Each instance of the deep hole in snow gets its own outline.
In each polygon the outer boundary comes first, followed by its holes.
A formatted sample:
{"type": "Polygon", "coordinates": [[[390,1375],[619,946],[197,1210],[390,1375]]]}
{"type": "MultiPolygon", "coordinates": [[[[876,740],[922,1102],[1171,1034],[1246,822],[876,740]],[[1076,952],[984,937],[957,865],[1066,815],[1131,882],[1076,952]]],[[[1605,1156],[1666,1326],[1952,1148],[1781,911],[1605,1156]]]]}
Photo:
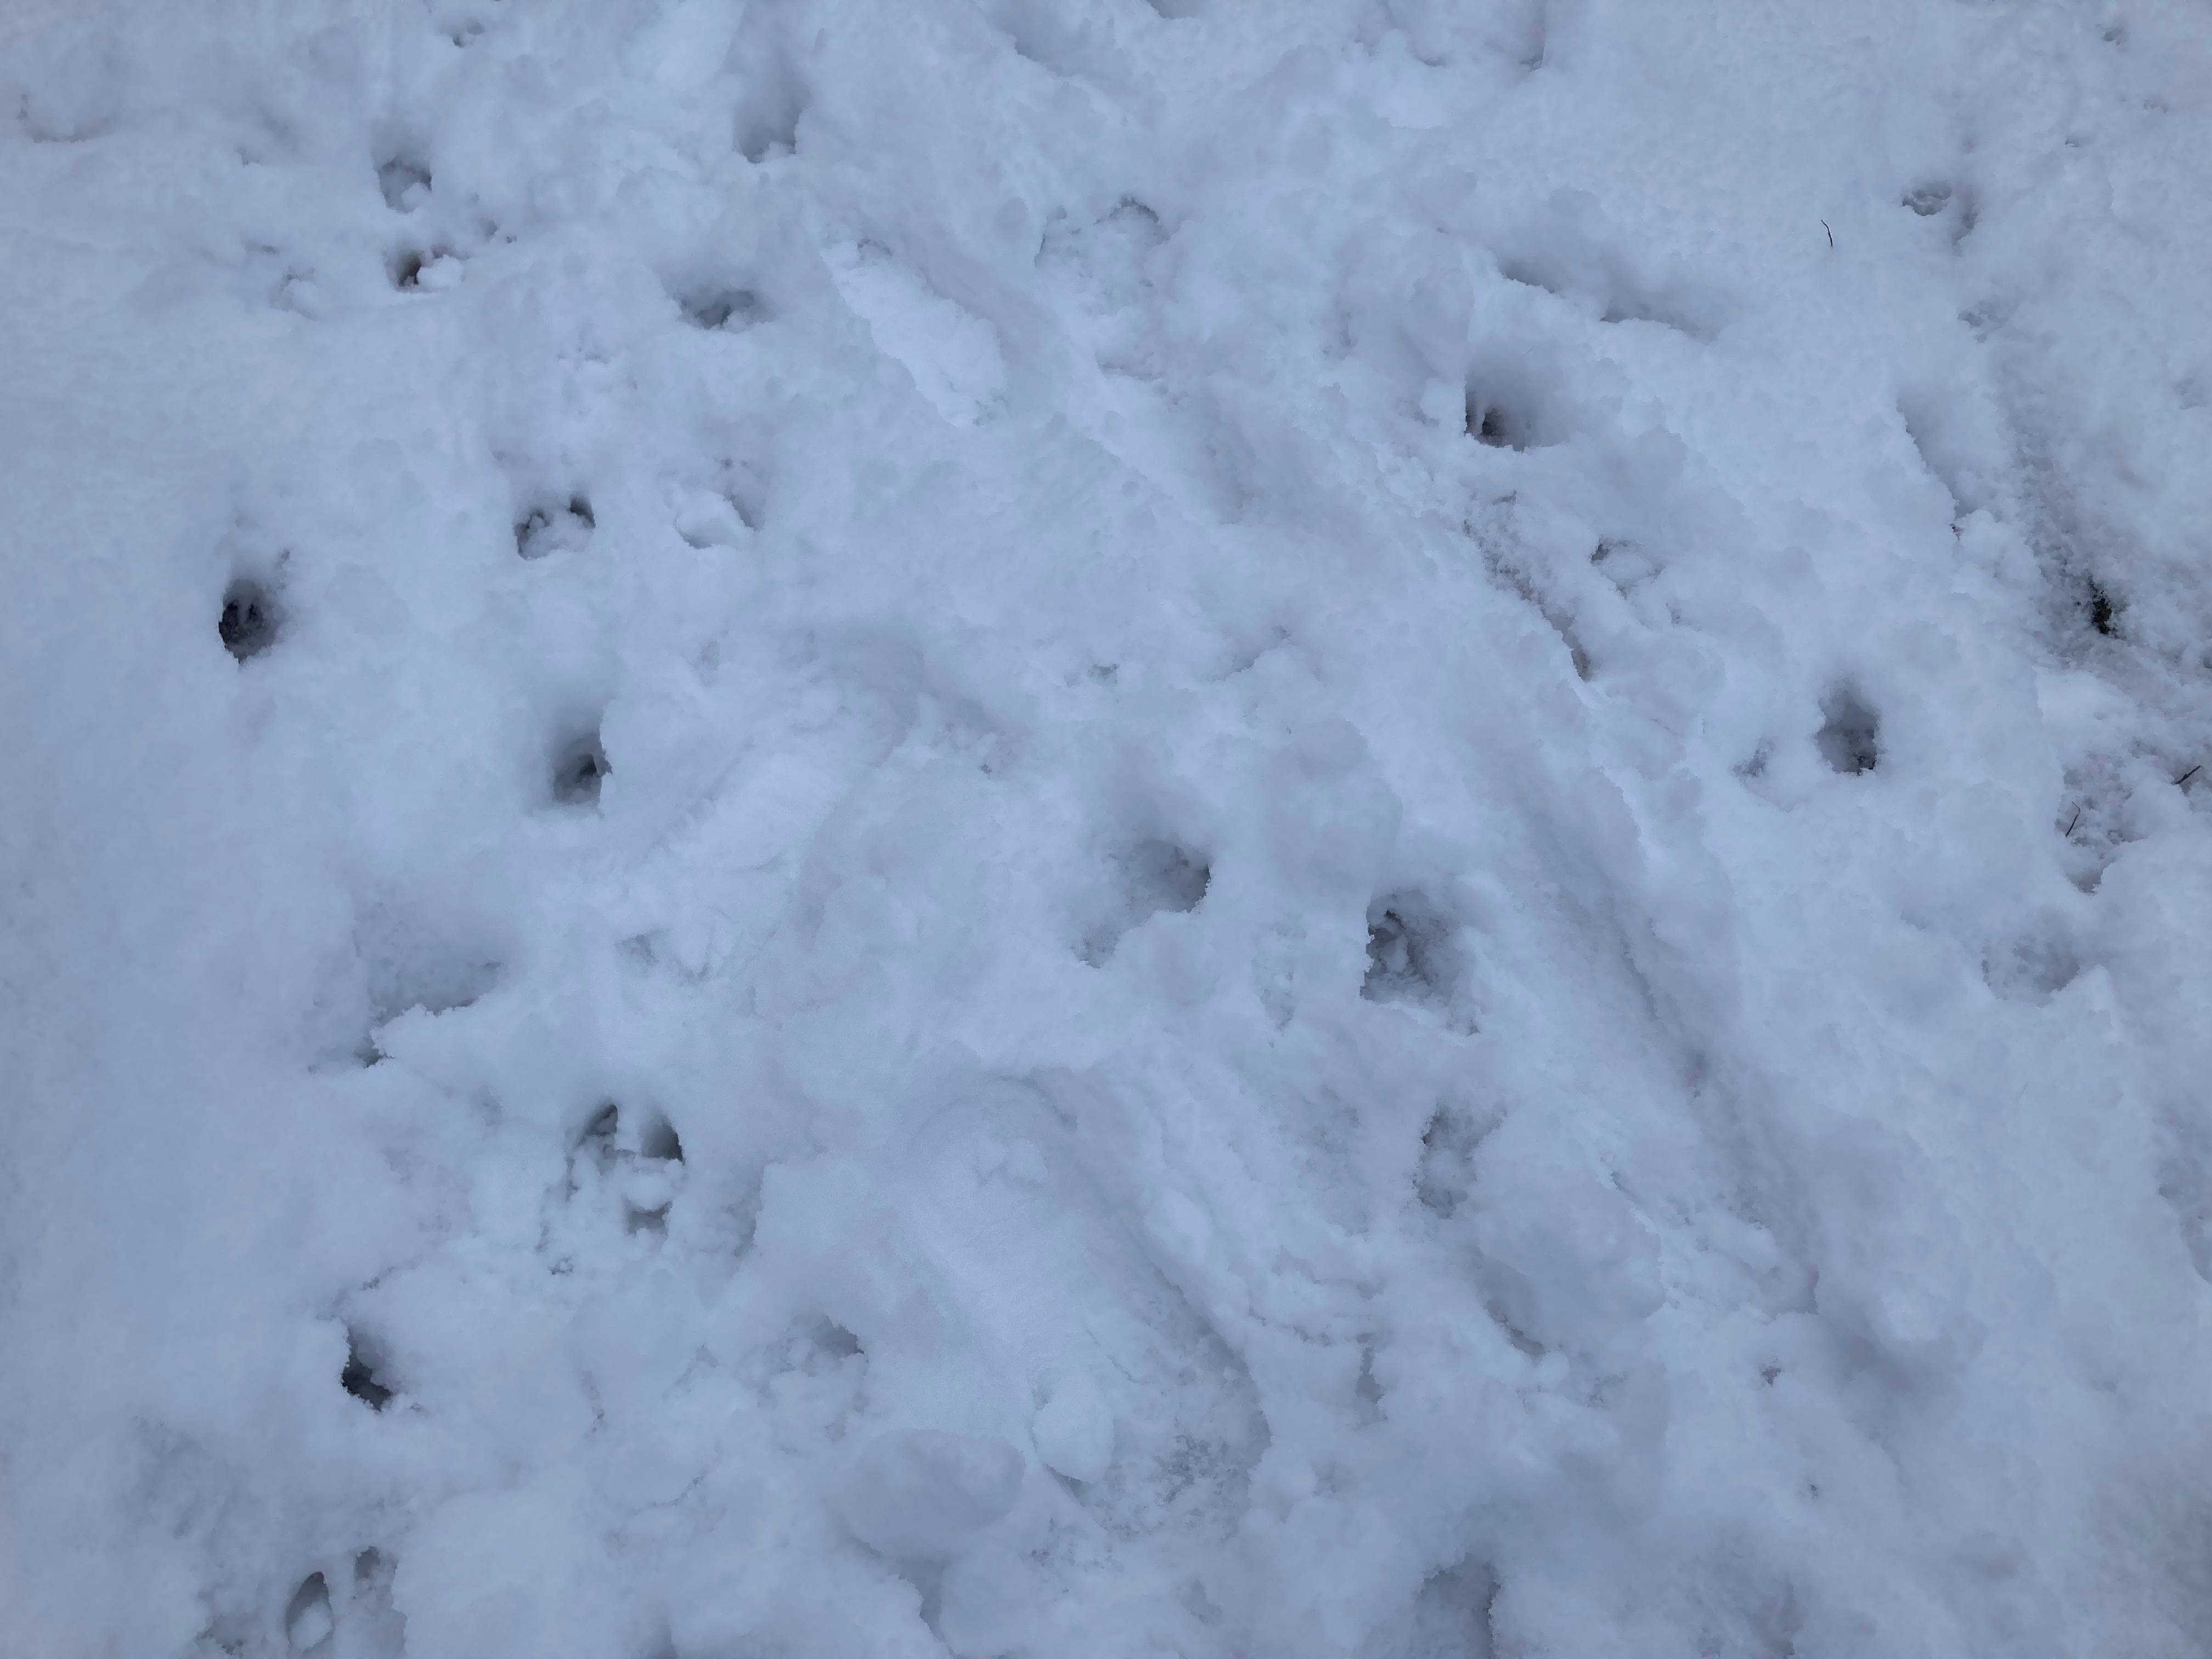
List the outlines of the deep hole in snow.
{"type": "Polygon", "coordinates": [[[404,247],[392,255],[387,265],[392,287],[404,291],[419,290],[421,276],[431,256],[418,249],[404,247]]]}
{"type": "Polygon", "coordinates": [[[2109,592],[2094,578],[2087,582],[2086,609],[2091,627],[2100,636],[2112,637],[2118,634],[2117,618],[2118,611],[2109,592]]]}
{"type": "Polygon", "coordinates": [[[334,1628],[330,1597],[325,1575],[319,1571],[309,1574],[296,1589],[284,1610],[283,1625],[288,1644],[295,1652],[310,1652],[328,1642],[334,1628]]]}
{"type": "Polygon", "coordinates": [[[565,805],[592,805],[599,801],[604,778],[611,769],[597,731],[573,737],[557,747],[552,768],[551,793],[555,803],[565,805]]]}
{"type": "Polygon", "coordinates": [[[1824,723],[1817,735],[1818,748],[1831,768],[1841,775],[1854,775],[1874,771],[1880,759],[1880,715],[1851,688],[1843,687],[1832,691],[1823,702],[1824,723]]]}
{"type": "Polygon", "coordinates": [[[1487,372],[1479,379],[1469,379],[1465,396],[1465,428],[1467,434],[1486,447],[1525,451],[1540,442],[1536,410],[1528,406],[1526,386],[1514,384],[1520,377],[1510,373],[1504,376],[1507,385],[1493,384],[1496,377],[1487,372]]]}
{"type": "Polygon", "coordinates": [[[369,1407],[374,1411],[381,1412],[396,1392],[380,1380],[376,1373],[374,1345],[358,1330],[348,1327],[348,1355],[340,1376],[340,1382],[346,1393],[369,1407]]]}
{"type": "Polygon", "coordinates": [[[1463,963],[1454,939],[1455,923],[1442,908],[1423,893],[1409,890],[1379,897],[1368,908],[1368,967],[1360,992],[1363,997],[1371,1001],[1436,1004],[1449,1001],[1456,989],[1463,963]]]}
{"type": "Polygon", "coordinates": [[[240,663],[264,652],[276,641],[279,617],[274,596],[264,583],[248,575],[234,578],[225,592],[218,622],[218,634],[226,649],[240,663]]]}

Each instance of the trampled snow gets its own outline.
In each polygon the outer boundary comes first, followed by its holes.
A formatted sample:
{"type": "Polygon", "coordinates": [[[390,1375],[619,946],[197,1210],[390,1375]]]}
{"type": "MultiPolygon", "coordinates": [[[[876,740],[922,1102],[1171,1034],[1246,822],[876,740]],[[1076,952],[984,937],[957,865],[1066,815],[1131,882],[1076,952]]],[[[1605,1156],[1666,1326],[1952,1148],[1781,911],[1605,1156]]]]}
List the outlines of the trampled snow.
{"type": "Polygon", "coordinates": [[[2191,0],[418,0],[281,6],[19,0],[0,15],[0,697],[12,744],[0,810],[0,1651],[28,1658],[707,1659],[2190,1656],[2212,1641],[2212,20],[2191,0]]]}

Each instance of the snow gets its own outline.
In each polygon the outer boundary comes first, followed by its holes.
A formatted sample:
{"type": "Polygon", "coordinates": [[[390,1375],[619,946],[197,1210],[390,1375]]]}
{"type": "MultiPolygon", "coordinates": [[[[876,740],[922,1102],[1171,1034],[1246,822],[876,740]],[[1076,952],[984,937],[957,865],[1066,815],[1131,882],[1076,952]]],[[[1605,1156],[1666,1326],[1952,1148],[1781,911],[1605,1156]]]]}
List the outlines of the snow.
{"type": "Polygon", "coordinates": [[[856,1454],[834,1497],[837,1512],[854,1537],[892,1560],[928,1560],[956,1557],[971,1546],[976,1536],[1011,1511],[1021,1491],[1026,1462],[1020,1452],[1003,1441],[919,1430],[906,1430],[879,1436],[856,1454]]]}
{"type": "Polygon", "coordinates": [[[15,746],[0,820],[0,1608],[24,1655],[520,1659],[884,1656],[2190,1656],[2212,1649],[2212,34],[2183,0],[1886,0],[1791,10],[1695,0],[428,0],[286,8],[22,3],[0,15],[0,446],[8,509],[0,694],[15,746]]]}

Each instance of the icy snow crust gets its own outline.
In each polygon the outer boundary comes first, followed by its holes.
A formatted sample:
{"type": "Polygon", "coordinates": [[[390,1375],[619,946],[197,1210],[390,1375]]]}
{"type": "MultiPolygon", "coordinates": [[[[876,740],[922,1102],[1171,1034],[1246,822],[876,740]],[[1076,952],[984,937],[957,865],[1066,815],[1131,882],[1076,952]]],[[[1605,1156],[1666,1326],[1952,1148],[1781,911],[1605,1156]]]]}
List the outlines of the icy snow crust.
{"type": "Polygon", "coordinates": [[[0,453],[5,455],[4,1327],[0,1327],[0,1647],[24,1656],[714,1659],[909,1656],[2184,1656],[2212,1650],[2212,30],[2189,4],[1132,0],[441,0],[293,7],[16,3],[0,19],[0,453]]]}

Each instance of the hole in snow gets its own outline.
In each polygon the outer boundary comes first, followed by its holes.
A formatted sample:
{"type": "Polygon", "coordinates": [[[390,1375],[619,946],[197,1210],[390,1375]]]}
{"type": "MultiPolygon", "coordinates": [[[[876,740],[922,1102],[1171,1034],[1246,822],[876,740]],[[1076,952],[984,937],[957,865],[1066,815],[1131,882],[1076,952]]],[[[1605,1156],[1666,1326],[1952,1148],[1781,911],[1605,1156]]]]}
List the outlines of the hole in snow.
{"type": "Polygon", "coordinates": [[[1431,1117],[1422,1136],[1422,1150],[1415,1176],[1415,1196],[1423,1207],[1440,1219],[1450,1219],[1468,1199],[1475,1183],[1472,1156],[1494,1123],[1486,1126],[1473,1121],[1447,1107],[1439,1107],[1431,1117]]]}
{"type": "Polygon", "coordinates": [[[663,1238],[666,1236],[669,1206],[665,1204],[651,1208],[647,1208],[626,1203],[624,1208],[625,1231],[629,1235],[647,1234],[663,1238]]]}
{"type": "Polygon", "coordinates": [[[681,1163],[685,1161],[682,1144],[675,1128],[664,1118],[655,1118],[647,1123],[640,1138],[639,1156],[645,1159],[681,1163]]]}
{"type": "Polygon", "coordinates": [[[364,940],[365,948],[376,953],[367,961],[373,1018],[376,1026],[417,1007],[434,1015],[472,1006],[496,985],[501,964],[464,951],[447,949],[427,940],[395,945],[385,939],[364,940]]]}
{"type": "Polygon", "coordinates": [[[705,330],[743,330],[765,319],[766,309],[757,295],[744,289],[703,290],[678,299],[683,317],[694,326],[705,330]]]}
{"type": "Polygon", "coordinates": [[[225,648],[240,663],[265,652],[276,641],[280,616],[274,595],[263,582],[248,575],[234,578],[225,592],[218,622],[218,634],[225,648]]]}
{"type": "Polygon", "coordinates": [[[526,560],[538,560],[555,553],[582,548],[597,523],[595,514],[587,496],[579,494],[571,495],[564,505],[537,507],[526,514],[514,527],[518,555],[526,560]]]}
{"type": "Polygon", "coordinates": [[[1381,1404],[1384,1394],[1373,1370],[1376,1353],[1371,1340],[1363,1340],[1361,1346],[1361,1367],[1353,1386],[1358,1419],[1362,1424],[1371,1424],[1381,1420],[1381,1404]]]}
{"type": "Polygon", "coordinates": [[[611,1157],[619,1127],[620,1115],[618,1105],[612,1102],[604,1103],[586,1125],[578,1137],[577,1150],[590,1154],[603,1164],[611,1157]]]}
{"type": "Polygon", "coordinates": [[[1851,689],[1844,686],[1832,692],[1823,703],[1824,722],[1816,737],[1820,750],[1832,769],[1840,774],[1854,775],[1874,771],[1880,759],[1880,721],[1878,714],[1851,689]]]}
{"type": "Polygon", "coordinates": [[[555,803],[565,805],[594,805],[599,801],[603,781],[610,769],[597,731],[568,738],[556,752],[552,769],[551,792],[555,803]]]}
{"type": "Polygon", "coordinates": [[[311,1652],[322,1647],[330,1640],[334,1630],[330,1596],[324,1574],[318,1571],[307,1576],[296,1589],[286,1607],[283,1622],[287,1642],[294,1652],[311,1652]]]}
{"type": "Polygon", "coordinates": [[[1554,441],[1543,430],[1538,403],[1518,366],[1509,365],[1504,368],[1469,376],[1465,392],[1465,429],[1468,434],[1486,447],[1523,451],[1554,441]]]}
{"type": "Polygon", "coordinates": [[[2085,608],[2091,627],[2100,636],[2112,637],[2118,633],[2117,623],[2118,611],[2108,591],[2093,578],[2087,581],[2085,608]]]}
{"type": "Polygon", "coordinates": [[[2026,936],[1991,950],[1984,959],[1984,979],[1993,992],[2005,1000],[2041,1005],[2077,978],[2083,964],[2070,942],[2062,934],[2026,936]]]}
{"type": "Polygon", "coordinates": [[[1456,921],[1425,895],[1411,889],[1379,898],[1368,908],[1368,967],[1360,995],[1371,1001],[1439,1005],[1449,1001],[1456,991],[1463,964],[1455,938],[1456,921]]]}
{"type": "Polygon", "coordinates": [[[354,1583],[357,1589],[368,1587],[391,1576],[392,1568],[383,1553],[374,1546],[361,1550],[355,1557],[353,1566],[354,1583]]]}
{"type": "Polygon", "coordinates": [[[1211,871],[1206,862],[1171,842],[1154,839],[1138,842],[1122,860],[1123,867],[1128,874],[1132,896],[1148,915],[1166,910],[1186,914],[1196,908],[1209,890],[1211,871]]]}
{"type": "Polygon", "coordinates": [[[1907,191],[1899,199],[1902,204],[1923,218],[1944,220],[1949,240],[1954,247],[1975,229],[1979,219],[1979,200],[1972,185],[1938,180],[1923,183],[1907,191]]]}
{"type": "Polygon", "coordinates": [[[1403,1650],[1412,1659],[1489,1659],[1492,1654],[1492,1608],[1500,1586],[1494,1572],[1488,1565],[1471,1559],[1428,1577],[1415,1600],[1410,1642],[1403,1650]]]}
{"type": "Polygon", "coordinates": [[[373,1340],[354,1328],[348,1327],[348,1356],[339,1379],[345,1392],[378,1413],[383,1411],[395,1391],[379,1379],[375,1367],[380,1357],[373,1340]]]}
{"type": "Polygon", "coordinates": [[[379,189],[388,209],[396,212],[408,212],[417,207],[431,186],[432,176],[428,169],[411,161],[395,156],[376,167],[379,189]]]}
{"type": "Polygon", "coordinates": [[[1613,538],[1601,539],[1589,560],[1625,597],[1658,576],[1663,568],[1656,557],[1634,543],[1613,538]]]}
{"type": "Polygon", "coordinates": [[[757,64],[746,95],[735,115],[732,133],[734,146],[748,162],[757,163],[795,153],[798,125],[807,107],[805,88],[793,64],[772,58],[757,64]]]}
{"type": "Polygon", "coordinates": [[[389,260],[388,268],[392,287],[402,291],[418,291],[423,270],[432,257],[420,249],[406,248],[396,252],[389,260]]]}
{"type": "Polygon", "coordinates": [[[1113,856],[1121,886],[1113,915],[1086,939],[1081,953],[1092,966],[1102,964],[1111,957],[1121,937],[1158,914],[1193,912],[1202,901],[1210,887],[1211,868],[1202,857],[1164,839],[1147,839],[1135,842],[1113,856]]]}

